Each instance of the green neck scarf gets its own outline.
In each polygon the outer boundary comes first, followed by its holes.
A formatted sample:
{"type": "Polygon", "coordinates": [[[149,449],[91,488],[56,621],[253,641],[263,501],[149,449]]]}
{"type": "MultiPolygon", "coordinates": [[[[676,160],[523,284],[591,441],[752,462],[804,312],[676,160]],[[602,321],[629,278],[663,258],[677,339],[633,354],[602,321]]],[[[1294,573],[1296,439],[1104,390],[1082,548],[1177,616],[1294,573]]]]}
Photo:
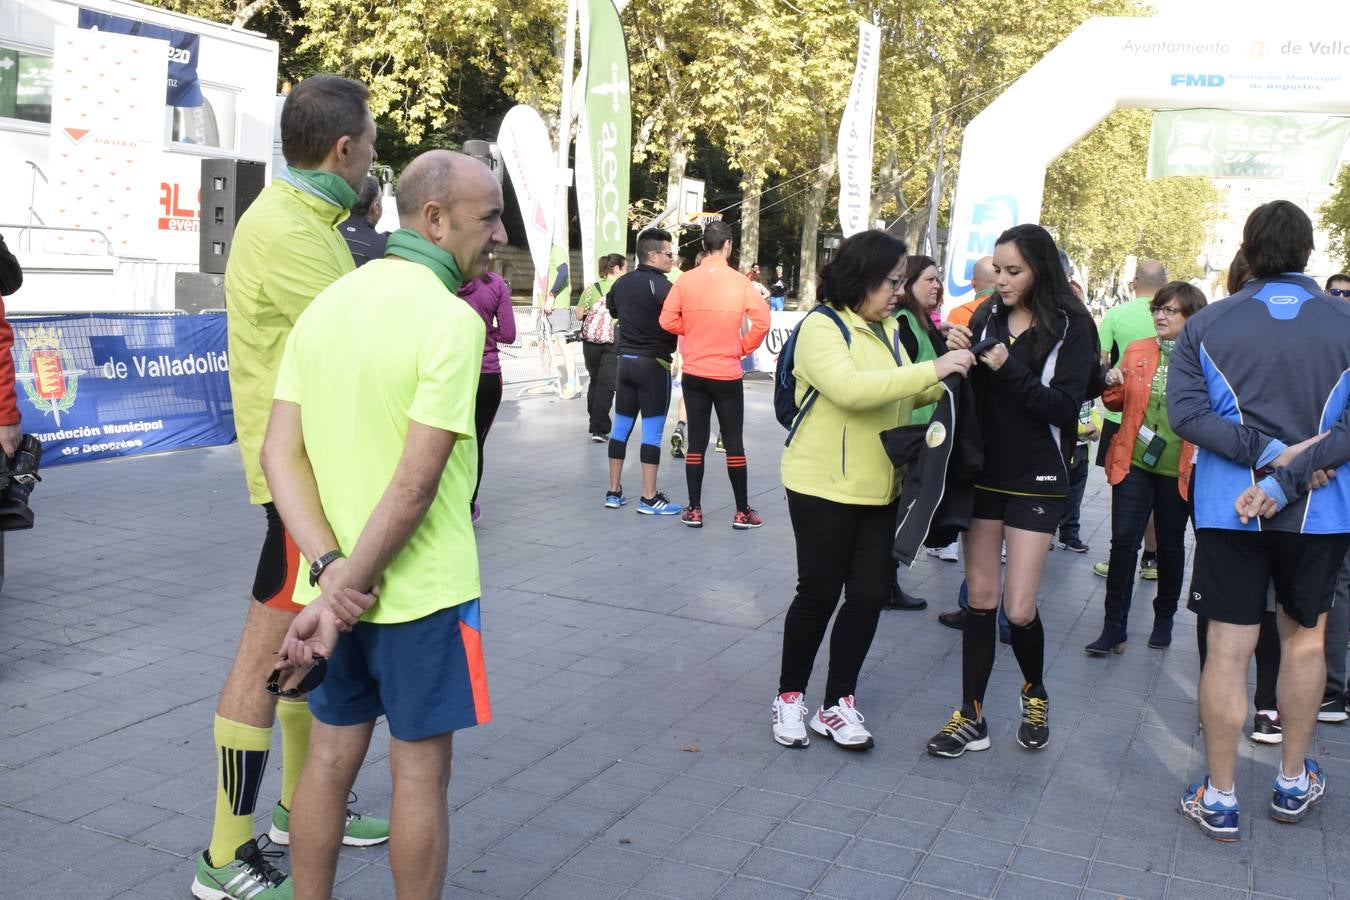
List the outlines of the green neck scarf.
{"type": "Polygon", "coordinates": [[[288,167],[281,170],[278,177],[297,188],[350,212],[357,200],[357,193],[339,175],[329,172],[288,167]]]}
{"type": "Polygon", "coordinates": [[[402,228],[388,235],[386,255],[394,256],[426,266],[437,276],[451,293],[455,293],[464,280],[452,255],[429,241],[414,229],[402,228]]]}

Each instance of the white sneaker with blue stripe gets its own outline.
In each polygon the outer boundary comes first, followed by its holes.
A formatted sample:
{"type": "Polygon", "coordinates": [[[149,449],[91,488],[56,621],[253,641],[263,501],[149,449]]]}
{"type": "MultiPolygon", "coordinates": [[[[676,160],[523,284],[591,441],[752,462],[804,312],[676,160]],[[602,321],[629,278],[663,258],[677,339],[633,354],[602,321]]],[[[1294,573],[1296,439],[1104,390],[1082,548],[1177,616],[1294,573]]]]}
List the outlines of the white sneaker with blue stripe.
{"type": "Polygon", "coordinates": [[[641,498],[636,510],[637,514],[660,516],[675,516],[682,514],[682,508],[679,504],[673,503],[663,492],[659,491],[651,498],[641,498]]]}

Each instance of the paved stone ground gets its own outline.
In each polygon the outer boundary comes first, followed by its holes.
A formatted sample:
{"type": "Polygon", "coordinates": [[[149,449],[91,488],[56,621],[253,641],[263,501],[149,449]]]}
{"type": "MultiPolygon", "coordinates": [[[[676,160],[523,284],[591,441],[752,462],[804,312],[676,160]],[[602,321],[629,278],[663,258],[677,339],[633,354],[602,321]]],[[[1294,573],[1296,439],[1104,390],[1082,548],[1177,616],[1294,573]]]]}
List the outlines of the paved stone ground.
{"type": "MultiPolygon", "coordinates": [[[[1301,826],[1278,828],[1262,814],[1277,754],[1244,745],[1238,782],[1246,815],[1240,844],[1215,845],[1173,811],[1180,789],[1203,770],[1193,704],[1196,664],[1189,613],[1180,615],[1176,645],[1164,652],[1145,649],[1148,614],[1136,617],[1128,652],[1106,660],[1086,658],[1081,649],[1099,627],[1103,583],[1089,569],[1107,547],[1106,490],[1095,470],[1083,512],[1090,555],[1051,554],[1043,598],[1053,730],[1049,749],[1032,756],[1014,744],[1018,670],[1002,647],[988,697],[994,748],[953,762],[927,758],[922,747],[958,701],[959,635],[934,621],[957,593],[959,566],[924,558],[906,580],[933,604],[925,613],[885,613],[858,690],[877,749],[854,755],[818,740],[807,750],[783,750],[769,737],[768,706],[776,685],[783,613],[793,594],[795,560],[777,466],[782,434],[771,417],[768,385],[750,386],[750,488],[767,524],[756,533],[730,530],[730,493],[720,465],[709,466],[704,530],[602,509],[605,448],[587,443],[581,402],[507,400],[491,438],[479,536],[484,579],[484,625],[495,720],[458,736],[447,897],[914,898],[960,895],[1010,897],[1350,897],[1350,792],[1350,730],[1323,726],[1317,746],[1333,785],[1320,811],[1301,826]]],[[[53,469],[35,496],[41,528],[10,538],[0,624],[0,897],[186,898],[194,858],[207,838],[213,797],[212,712],[243,616],[263,522],[246,503],[235,446],[53,469]]],[[[343,851],[336,894],[350,900],[393,896],[386,848],[343,851]]],[[[380,728],[357,786],[362,809],[388,809],[387,732],[380,728]]],[[[682,471],[667,462],[661,483],[682,499],[682,471]]],[[[272,755],[263,808],[278,790],[279,756],[272,755]]]]}

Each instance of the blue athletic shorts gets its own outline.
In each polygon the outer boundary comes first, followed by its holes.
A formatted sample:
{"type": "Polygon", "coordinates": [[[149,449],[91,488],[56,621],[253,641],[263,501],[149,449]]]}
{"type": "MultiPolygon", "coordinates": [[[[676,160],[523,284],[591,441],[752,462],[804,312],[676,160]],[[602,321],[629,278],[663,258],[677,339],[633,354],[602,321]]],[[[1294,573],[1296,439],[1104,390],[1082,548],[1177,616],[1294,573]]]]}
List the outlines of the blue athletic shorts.
{"type": "Polygon", "coordinates": [[[479,599],[475,599],[410,622],[394,624],[359,622],[351,632],[341,634],[322,683],[308,695],[310,709],[318,721],[335,726],[357,725],[385,715],[392,737],[410,742],[486,723],[491,713],[481,641],[479,599]]]}

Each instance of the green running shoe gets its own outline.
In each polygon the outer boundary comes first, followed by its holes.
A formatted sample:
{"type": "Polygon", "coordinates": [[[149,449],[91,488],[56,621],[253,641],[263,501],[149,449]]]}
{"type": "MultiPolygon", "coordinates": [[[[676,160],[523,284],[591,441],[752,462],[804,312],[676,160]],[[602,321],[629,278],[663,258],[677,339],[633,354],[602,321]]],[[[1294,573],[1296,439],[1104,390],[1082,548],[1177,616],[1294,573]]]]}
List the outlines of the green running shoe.
{"type": "MultiPolygon", "coordinates": [[[[387,820],[361,814],[348,808],[342,844],[360,847],[376,845],[386,842],[389,838],[389,824],[387,820]]],[[[272,824],[268,835],[272,842],[281,845],[289,845],[289,811],[278,802],[274,807],[272,813],[272,824]]]]}
{"type": "Polygon", "coordinates": [[[1093,565],[1093,573],[1101,577],[1108,577],[1109,573],[1109,562],[1100,562],[1093,565]]]}
{"type": "Polygon", "coordinates": [[[291,900],[293,893],[293,883],[286,874],[275,867],[271,862],[282,855],[280,851],[264,851],[254,839],[237,848],[235,859],[220,868],[208,864],[205,851],[198,857],[195,876],[191,889],[192,895],[200,900],[291,900]]]}

